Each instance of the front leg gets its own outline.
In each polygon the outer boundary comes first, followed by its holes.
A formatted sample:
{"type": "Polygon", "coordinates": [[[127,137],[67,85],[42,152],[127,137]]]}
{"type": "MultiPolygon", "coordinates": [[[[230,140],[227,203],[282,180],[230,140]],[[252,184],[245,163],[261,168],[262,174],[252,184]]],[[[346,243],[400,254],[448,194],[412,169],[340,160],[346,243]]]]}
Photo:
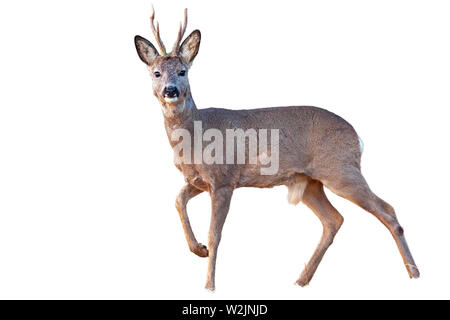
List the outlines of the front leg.
{"type": "Polygon", "coordinates": [[[195,254],[201,257],[208,257],[208,251],[206,247],[202,244],[198,243],[191,228],[188,215],[187,216],[186,206],[189,200],[204,191],[199,189],[188,183],[182,188],[182,189],[177,197],[176,202],[176,208],[179,213],[183,228],[186,239],[188,243],[189,249],[195,254]]]}
{"type": "Polygon", "coordinates": [[[231,198],[234,189],[230,187],[221,187],[219,188],[214,188],[210,192],[212,203],[212,211],[211,218],[208,241],[209,253],[208,273],[207,274],[206,289],[213,291],[215,288],[215,269],[217,253],[217,249],[221,238],[222,230],[229,208],[231,198]]]}

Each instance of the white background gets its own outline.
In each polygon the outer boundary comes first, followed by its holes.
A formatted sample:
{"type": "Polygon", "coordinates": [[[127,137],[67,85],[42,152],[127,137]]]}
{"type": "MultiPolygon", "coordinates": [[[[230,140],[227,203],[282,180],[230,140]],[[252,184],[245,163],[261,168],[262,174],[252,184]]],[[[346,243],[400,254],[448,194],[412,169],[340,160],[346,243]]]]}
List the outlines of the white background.
{"type": "MultiPolygon", "coordinates": [[[[330,199],[346,220],[308,288],[293,285],[318,242],[322,231],[320,221],[302,204],[295,207],[288,204],[286,187],[270,189],[240,189],[235,192],[219,249],[215,294],[204,290],[207,261],[189,252],[173,201],[185,181],[173,164],[172,153],[164,130],[162,113],[151,91],[151,78],[134,50],[133,38],[136,33],[153,40],[149,25],[151,1],[2,1],[0,7],[0,298],[99,298],[152,299],[173,298],[234,299],[244,298],[301,299],[324,298],[449,298],[449,270],[448,140],[450,65],[449,8],[447,1],[153,1],[167,48],[172,46],[185,7],[189,8],[188,33],[197,28],[202,31],[202,45],[189,76],[197,107],[227,107],[233,109],[283,105],[315,105],[329,109],[352,123],[364,141],[363,172],[373,190],[394,206],[423,277],[410,281],[391,235],[379,221],[355,205],[328,192],[330,199]]],[[[206,244],[211,204],[207,193],[190,201],[188,211],[198,240],[206,244]]]]}

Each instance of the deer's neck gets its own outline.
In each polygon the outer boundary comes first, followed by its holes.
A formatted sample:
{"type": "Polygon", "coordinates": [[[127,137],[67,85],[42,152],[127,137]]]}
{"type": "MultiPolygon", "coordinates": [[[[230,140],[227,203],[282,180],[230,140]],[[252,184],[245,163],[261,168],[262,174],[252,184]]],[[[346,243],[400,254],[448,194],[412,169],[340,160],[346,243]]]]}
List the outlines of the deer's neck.
{"type": "Polygon", "coordinates": [[[190,91],[189,91],[184,101],[176,105],[169,105],[162,101],[161,100],[161,104],[164,116],[164,120],[167,136],[168,134],[169,141],[173,148],[177,141],[172,141],[171,137],[174,130],[181,129],[185,129],[192,133],[194,120],[198,111],[195,104],[190,91]]]}

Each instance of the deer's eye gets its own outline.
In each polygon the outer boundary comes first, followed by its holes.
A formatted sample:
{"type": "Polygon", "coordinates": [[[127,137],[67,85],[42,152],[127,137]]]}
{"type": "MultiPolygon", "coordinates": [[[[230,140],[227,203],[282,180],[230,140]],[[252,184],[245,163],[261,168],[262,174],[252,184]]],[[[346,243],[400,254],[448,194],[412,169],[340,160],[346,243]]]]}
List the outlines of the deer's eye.
{"type": "Polygon", "coordinates": [[[157,78],[161,76],[160,72],[156,71],[155,73],[154,71],[154,76],[157,78]]]}
{"type": "Polygon", "coordinates": [[[185,76],[186,71],[184,70],[183,70],[179,72],[179,76],[185,76]]]}

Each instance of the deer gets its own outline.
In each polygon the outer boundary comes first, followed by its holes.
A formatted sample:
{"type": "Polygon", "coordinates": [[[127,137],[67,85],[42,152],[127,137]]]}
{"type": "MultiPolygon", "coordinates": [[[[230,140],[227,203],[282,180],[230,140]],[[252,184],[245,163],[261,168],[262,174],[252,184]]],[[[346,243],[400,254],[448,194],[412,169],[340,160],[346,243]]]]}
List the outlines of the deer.
{"type": "Polygon", "coordinates": [[[200,121],[204,129],[213,128],[223,133],[234,128],[250,129],[255,128],[277,129],[279,133],[277,147],[279,151],[279,167],[275,174],[264,175],[257,170],[264,164],[236,163],[175,162],[176,167],[183,173],[186,182],[176,198],[176,206],[190,251],[200,257],[208,257],[208,268],[205,288],[214,291],[216,262],[224,224],[228,213],[234,189],[245,187],[268,188],[285,185],[288,189],[288,201],[294,205],[302,202],[317,216],[323,227],[321,238],[312,256],[295,283],[302,287],[309,284],[326,251],[332,243],[344,220],[342,216],[330,202],[325,193],[324,188],[352,202],[377,218],[389,231],[395,241],[410,278],[418,278],[420,274],[405,239],[404,230],[400,225],[393,207],[375,194],[370,188],[361,172],[362,141],[351,124],[339,116],[325,109],[311,106],[290,106],[235,110],[219,108],[197,108],[190,89],[188,75],[194,59],[198,55],[201,38],[200,30],[195,30],[183,40],[187,25],[187,9],[184,10],[184,22],[180,24],[179,31],[171,52],[167,52],[160,36],[159,23],[154,24],[155,12],[152,7],[150,24],[159,52],[150,41],[138,35],[133,39],[139,57],[146,65],[151,75],[153,92],[160,104],[163,113],[165,129],[171,146],[176,154],[180,137],[174,134],[180,128],[194,135],[195,123],[200,121]],[[211,213],[207,247],[198,242],[191,227],[186,207],[189,200],[203,192],[208,192],[211,199],[211,213]]]}

